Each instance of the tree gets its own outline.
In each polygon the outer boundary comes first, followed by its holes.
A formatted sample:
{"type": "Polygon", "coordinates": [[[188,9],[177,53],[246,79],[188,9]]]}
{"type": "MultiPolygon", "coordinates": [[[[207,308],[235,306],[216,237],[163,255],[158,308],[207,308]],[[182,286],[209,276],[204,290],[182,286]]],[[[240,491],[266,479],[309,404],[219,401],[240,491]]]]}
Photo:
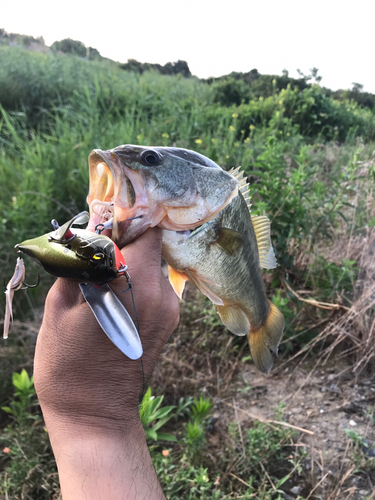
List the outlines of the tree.
{"type": "Polygon", "coordinates": [[[352,84],[353,88],[352,86],[352,92],[356,92],[359,93],[363,92],[363,90],[364,86],[362,84],[355,82],[353,82],[352,84]]]}
{"type": "Polygon", "coordinates": [[[60,41],[56,41],[51,45],[51,49],[55,51],[59,51],[65,53],[73,54],[77,55],[81,57],[86,57],[86,53],[87,51],[85,46],[82,42],[74,40],[68,38],[60,41]]]}

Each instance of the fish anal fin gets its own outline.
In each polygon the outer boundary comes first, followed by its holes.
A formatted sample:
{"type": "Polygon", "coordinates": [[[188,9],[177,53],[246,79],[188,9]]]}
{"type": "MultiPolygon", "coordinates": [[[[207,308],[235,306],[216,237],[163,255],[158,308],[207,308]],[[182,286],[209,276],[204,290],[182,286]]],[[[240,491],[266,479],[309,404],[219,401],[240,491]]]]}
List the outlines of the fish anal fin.
{"type": "Polygon", "coordinates": [[[250,328],[250,323],[248,318],[239,306],[233,305],[224,305],[222,306],[216,306],[219,315],[224,325],[234,334],[239,336],[243,336],[249,334],[250,328]]]}
{"type": "Polygon", "coordinates": [[[218,236],[214,243],[220,246],[223,250],[226,253],[230,256],[235,256],[239,251],[243,243],[243,239],[241,234],[231,229],[221,227],[218,232],[218,236]]]}
{"type": "Polygon", "coordinates": [[[251,218],[257,241],[259,256],[260,266],[267,269],[271,269],[276,268],[277,264],[274,252],[272,247],[270,233],[270,223],[269,219],[265,216],[261,216],[251,215],[251,218]]]}
{"type": "Polygon", "coordinates": [[[181,299],[182,298],[183,290],[184,292],[185,283],[188,279],[188,277],[185,272],[178,271],[168,265],[168,278],[171,285],[177,296],[181,299]]]}
{"type": "Polygon", "coordinates": [[[273,360],[271,351],[277,355],[278,351],[278,347],[283,334],[284,324],[284,318],[282,314],[273,303],[270,302],[270,307],[268,316],[265,322],[260,327],[255,330],[250,330],[248,337],[251,353],[255,366],[262,372],[267,373],[270,371],[273,365],[273,360]]]}
{"type": "Polygon", "coordinates": [[[215,282],[203,277],[191,270],[185,269],[187,275],[189,280],[206,296],[216,305],[219,306],[223,305],[222,299],[214,292],[213,292],[209,286],[209,284],[219,286],[215,282]]]}

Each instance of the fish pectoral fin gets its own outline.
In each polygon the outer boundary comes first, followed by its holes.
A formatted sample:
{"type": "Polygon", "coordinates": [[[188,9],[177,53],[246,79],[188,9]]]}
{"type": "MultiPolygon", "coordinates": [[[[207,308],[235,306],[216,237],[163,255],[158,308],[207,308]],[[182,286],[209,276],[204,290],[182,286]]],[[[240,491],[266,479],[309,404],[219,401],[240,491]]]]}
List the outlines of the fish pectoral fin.
{"type": "Polygon", "coordinates": [[[220,246],[226,254],[233,257],[238,253],[243,243],[243,239],[241,234],[231,229],[221,227],[218,231],[218,236],[214,243],[220,246]]]}
{"type": "Polygon", "coordinates": [[[169,281],[171,285],[177,296],[181,299],[182,299],[182,295],[184,290],[185,284],[185,283],[188,279],[188,277],[185,272],[178,271],[173,268],[169,265],[168,266],[168,275],[169,281]]]}
{"type": "Polygon", "coordinates": [[[224,304],[221,298],[209,288],[209,284],[219,286],[211,280],[207,279],[192,271],[188,269],[185,269],[186,274],[191,282],[195,284],[196,287],[216,305],[219,306],[225,305],[224,304]]]}
{"type": "Polygon", "coordinates": [[[273,359],[270,351],[274,352],[277,356],[278,352],[278,347],[283,334],[284,322],[284,318],[282,314],[274,304],[270,302],[270,310],[266,321],[261,327],[254,331],[250,331],[248,337],[251,353],[255,366],[262,372],[267,373],[270,371],[273,365],[273,359]]]}
{"type": "Polygon", "coordinates": [[[231,306],[217,306],[217,311],[224,325],[234,334],[239,336],[243,336],[249,334],[250,328],[250,324],[249,320],[247,316],[240,307],[235,305],[231,306]]]}
{"type": "Polygon", "coordinates": [[[260,266],[266,269],[271,269],[276,268],[277,264],[274,252],[272,246],[271,242],[270,229],[270,223],[269,219],[265,216],[259,216],[251,215],[251,218],[256,237],[258,247],[260,266]]]}

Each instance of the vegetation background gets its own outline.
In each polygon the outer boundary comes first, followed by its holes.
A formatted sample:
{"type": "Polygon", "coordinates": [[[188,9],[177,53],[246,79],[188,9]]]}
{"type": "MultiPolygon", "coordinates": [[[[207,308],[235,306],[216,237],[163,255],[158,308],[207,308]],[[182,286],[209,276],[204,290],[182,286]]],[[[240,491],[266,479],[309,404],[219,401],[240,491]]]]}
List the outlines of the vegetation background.
{"type": "MultiPolygon", "coordinates": [[[[315,499],[374,498],[375,464],[374,392],[373,377],[375,354],[375,268],[375,209],[373,195],[375,175],[375,96],[363,92],[359,83],[350,90],[334,92],[321,86],[317,68],[295,80],[286,71],[281,75],[260,75],[257,70],[204,81],[192,76],[185,61],[158,66],[131,60],[122,65],[101,57],[97,50],[68,39],[46,47],[41,39],[0,32],[0,261],[4,280],[11,278],[15,262],[14,245],[27,238],[49,232],[51,217],[64,221],[84,209],[88,186],[87,156],[93,148],[109,149],[124,143],[181,147],[200,151],[226,169],[241,165],[249,177],[254,214],[267,214],[272,222],[272,238],[279,264],[277,269],[264,275],[268,294],[285,315],[286,329],[279,360],[271,376],[266,378],[252,371],[246,339],[232,337],[222,325],[210,302],[190,287],[182,303],[182,320],[151,383],[152,392],[148,390],[140,409],[155,466],[168,499],[315,499]],[[321,435],[307,428],[325,412],[321,397],[333,402],[329,418],[335,424],[321,435]]],[[[14,325],[9,339],[0,350],[0,429],[0,499],[58,499],[60,495],[56,468],[36,398],[31,377],[33,349],[42,313],[43,302],[52,278],[43,273],[41,287],[15,296],[14,325]]],[[[28,283],[36,279],[38,269],[27,262],[28,283]]]]}

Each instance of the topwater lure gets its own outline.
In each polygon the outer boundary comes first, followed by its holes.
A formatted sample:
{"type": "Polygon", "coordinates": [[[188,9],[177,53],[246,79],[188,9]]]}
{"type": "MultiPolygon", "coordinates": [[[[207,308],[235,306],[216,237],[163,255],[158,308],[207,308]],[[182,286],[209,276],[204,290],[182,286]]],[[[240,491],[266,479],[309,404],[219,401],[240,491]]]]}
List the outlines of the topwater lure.
{"type": "MultiPolygon", "coordinates": [[[[15,247],[18,254],[25,253],[35,260],[49,273],[56,276],[80,281],[80,287],[84,297],[103,330],[116,346],[131,359],[139,359],[142,355],[143,351],[138,331],[128,313],[126,309],[108,285],[113,280],[119,277],[125,277],[132,293],[132,287],[128,267],[118,246],[108,237],[102,234],[102,231],[111,227],[111,219],[98,225],[95,233],[80,228],[89,222],[89,216],[88,212],[82,212],[60,227],[55,220],[51,221],[54,231],[33,239],[25,241],[15,247]]],[[[25,270],[23,259],[18,257],[15,273],[7,286],[6,293],[7,297],[4,327],[4,338],[7,338],[10,321],[12,316],[11,307],[14,292],[24,285],[25,270]]]]}

